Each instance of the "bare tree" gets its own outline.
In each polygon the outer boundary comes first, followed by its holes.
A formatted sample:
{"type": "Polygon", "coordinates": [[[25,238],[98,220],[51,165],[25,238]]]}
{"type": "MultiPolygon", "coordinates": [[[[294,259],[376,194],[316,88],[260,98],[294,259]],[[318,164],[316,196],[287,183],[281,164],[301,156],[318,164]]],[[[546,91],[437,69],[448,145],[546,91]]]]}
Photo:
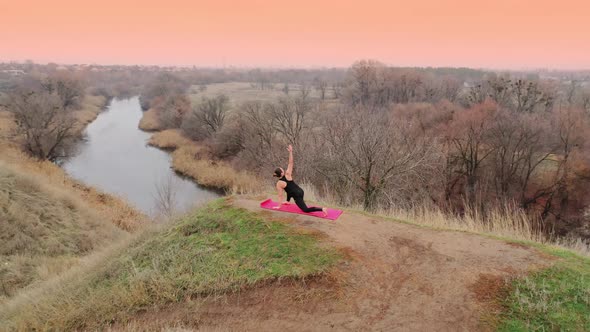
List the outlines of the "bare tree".
{"type": "Polygon", "coordinates": [[[544,162],[548,161],[553,152],[546,135],[550,130],[545,117],[534,114],[525,114],[503,111],[498,114],[494,124],[490,130],[490,144],[493,148],[492,163],[492,179],[494,183],[497,196],[506,199],[516,198],[523,208],[527,209],[533,203],[543,196],[541,192],[546,192],[548,188],[543,188],[535,193],[531,194],[530,189],[534,174],[544,162]]]}
{"type": "Polygon", "coordinates": [[[210,137],[217,132],[223,127],[229,108],[229,98],[223,94],[212,98],[203,97],[201,101],[184,120],[181,127],[188,137],[199,140],[210,137]]]}
{"type": "Polygon", "coordinates": [[[457,101],[458,98],[461,91],[462,85],[462,81],[461,83],[458,79],[451,77],[447,77],[443,79],[442,84],[442,97],[447,100],[453,102],[457,101]]]}
{"type": "Polygon", "coordinates": [[[274,123],[273,107],[269,104],[265,104],[260,102],[248,102],[241,105],[238,116],[242,137],[240,157],[241,162],[247,166],[247,168],[254,169],[261,172],[264,167],[270,167],[271,164],[280,162],[274,153],[275,149],[275,143],[277,140],[277,134],[274,123]]]}
{"type": "Polygon", "coordinates": [[[163,128],[178,128],[180,127],[185,116],[189,113],[191,108],[190,101],[186,95],[180,94],[175,95],[170,95],[166,97],[164,101],[157,105],[156,108],[158,116],[160,123],[163,128]]]}
{"type": "Polygon", "coordinates": [[[571,107],[575,106],[575,98],[577,94],[579,85],[577,81],[573,79],[569,82],[571,83],[566,87],[565,92],[565,97],[568,104],[571,107]]]}
{"type": "MultiPolygon", "coordinates": [[[[587,134],[586,130],[590,127],[590,121],[586,115],[580,110],[574,109],[564,109],[560,110],[556,110],[554,114],[554,118],[557,128],[557,150],[560,156],[557,171],[555,175],[556,190],[555,197],[558,201],[559,208],[556,215],[557,220],[567,217],[569,204],[571,199],[570,196],[572,184],[576,182],[577,175],[572,169],[572,163],[577,151],[582,150],[587,139],[587,134]]],[[[552,201],[548,200],[543,213],[546,215],[552,201]]]]}
{"type": "Polygon", "coordinates": [[[16,125],[16,135],[24,150],[36,158],[55,161],[59,158],[67,157],[73,149],[75,137],[77,133],[75,129],[75,120],[70,112],[64,108],[63,100],[55,93],[49,93],[45,91],[33,91],[20,89],[9,94],[5,108],[13,114],[16,125]]]}
{"type": "Polygon", "coordinates": [[[155,205],[155,213],[160,216],[167,218],[171,218],[177,211],[177,199],[176,197],[177,191],[175,179],[171,173],[169,175],[155,183],[154,201],[155,205]]]}
{"type": "Polygon", "coordinates": [[[518,112],[526,112],[530,113],[534,111],[537,106],[543,105],[547,107],[551,104],[552,100],[551,96],[541,90],[537,82],[529,81],[518,79],[512,83],[514,109],[518,112]]]}
{"type": "Polygon", "coordinates": [[[273,118],[273,123],[274,129],[286,139],[288,143],[297,146],[302,133],[306,126],[306,116],[311,109],[311,105],[305,95],[301,95],[296,98],[282,98],[275,104],[270,105],[273,118]]]}
{"type": "Polygon", "coordinates": [[[499,105],[503,107],[511,107],[513,89],[512,88],[513,81],[509,77],[505,76],[494,76],[489,78],[486,83],[488,87],[488,96],[499,105]]]}
{"type": "Polygon", "coordinates": [[[59,97],[64,109],[75,109],[79,107],[81,99],[84,97],[84,88],[81,81],[72,76],[70,73],[61,73],[57,72],[40,81],[42,85],[47,92],[51,94],[55,94],[59,97]]]}
{"type": "Polygon", "coordinates": [[[321,100],[324,100],[326,96],[326,92],[328,85],[329,84],[325,81],[319,78],[315,78],[314,81],[314,86],[316,90],[320,93],[320,96],[321,100]]]}
{"type": "Polygon", "coordinates": [[[419,90],[423,82],[422,77],[416,71],[406,71],[398,72],[390,69],[388,75],[386,83],[384,84],[385,88],[381,90],[380,103],[382,105],[386,105],[392,101],[399,103],[407,103],[412,101],[416,101],[416,99],[419,94],[419,90]]]}
{"type": "Polygon", "coordinates": [[[471,106],[483,103],[488,98],[492,100],[498,105],[520,113],[531,113],[542,107],[546,110],[550,109],[554,99],[552,95],[548,90],[546,86],[544,88],[539,82],[522,79],[512,79],[507,76],[488,75],[487,79],[470,88],[467,94],[467,104],[471,106]]]}
{"type": "Polygon", "coordinates": [[[182,79],[169,73],[163,73],[154,78],[143,86],[140,98],[140,102],[142,109],[146,110],[152,107],[155,107],[157,103],[154,101],[161,101],[165,100],[167,96],[174,95],[185,94],[189,87],[188,83],[182,79]]]}
{"type": "Polygon", "coordinates": [[[324,132],[324,139],[327,144],[323,150],[326,156],[326,160],[322,166],[325,176],[342,180],[353,185],[355,189],[361,192],[363,207],[367,210],[373,210],[377,207],[379,199],[383,197],[387,187],[394,183],[415,186],[417,182],[403,183],[410,178],[417,179],[428,163],[425,161],[432,155],[430,148],[434,146],[425,140],[423,136],[411,135],[407,123],[400,123],[383,113],[371,112],[364,109],[357,109],[353,111],[342,111],[329,122],[324,132]]]}
{"type": "Polygon", "coordinates": [[[587,88],[580,89],[576,99],[576,103],[574,107],[579,107],[586,111],[590,116],[590,88],[585,87],[587,88]]]}
{"type": "Polygon", "coordinates": [[[482,169],[484,165],[484,161],[494,152],[494,147],[488,144],[490,129],[493,123],[495,114],[497,110],[496,104],[491,103],[486,103],[474,107],[456,115],[451,124],[448,139],[451,149],[450,162],[456,167],[455,172],[465,179],[465,194],[469,204],[475,204],[477,191],[482,169]]]}
{"type": "Polygon", "coordinates": [[[334,99],[339,99],[342,95],[342,87],[341,83],[337,82],[333,82],[335,83],[332,83],[332,88],[334,99]]]}
{"type": "Polygon", "coordinates": [[[478,83],[468,88],[465,98],[464,104],[467,106],[472,106],[480,104],[484,102],[488,99],[489,95],[488,89],[487,85],[482,83],[478,83]]]}
{"type": "Polygon", "coordinates": [[[362,60],[353,64],[348,73],[348,87],[346,93],[348,103],[354,106],[359,105],[370,105],[373,101],[373,93],[376,89],[376,87],[379,83],[379,76],[385,67],[382,63],[372,60],[362,60]]]}

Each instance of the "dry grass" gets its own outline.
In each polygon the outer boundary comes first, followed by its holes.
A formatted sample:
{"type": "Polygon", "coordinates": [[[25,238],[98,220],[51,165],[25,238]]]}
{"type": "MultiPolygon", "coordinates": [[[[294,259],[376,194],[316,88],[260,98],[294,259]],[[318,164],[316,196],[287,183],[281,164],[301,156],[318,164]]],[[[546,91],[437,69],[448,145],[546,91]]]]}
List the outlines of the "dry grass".
{"type": "MultiPolygon", "coordinates": [[[[37,307],[43,304],[43,299],[50,296],[57,296],[63,299],[71,299],[71,285],[81,280],[91,277],[108,262],[110,258],[121,253],[135,241],[148,233],[149,228],[144,228],[144,231],[133,234],[124,233],[122,237],[111,245],[95,251],[88,255],[77,259],[75,264],[69,269],[59,274],[55,274],[41,282],[25,289],[13,297],[1,303],[0,310],[0,317],[10,312],[18,311],[18,307],[29,306],[29,311],[26,316],[35,316],[37,307]]],[[[12,326],[11,330],[24,331],[30,330],[24,327],[27,322],[25,318],[21,326],[12,326]]],[[[3,326],[4,320],[0,318],[0,330],[8,330],[8,326],[3,326]]],[[[78,299],[78,301],[84,301],[84,299],[78,299]]],[[[40,330],[47,330],[47,328],[43,328],[40,330]]]]}
{"type": "Polygon", "coordinates": [[[163,131],[157,132],[152,135],[148,143],[149,145],[163,149],[168,150],[175,150],[180,147],[192,144],[192,141],[184,136],[180,130],[176,129],[168,129],[163,131]]]}
{"type": "Polygon", "coordinates": [[[158,119],[157,112],[155,109],[150,109],[144,112],[143,111],[143,115],[140,121],[138,126],[141,130],[148,131],[156,131],[161,129],[161,127],[158,119]]]}
{"type": "Polygon", "coordinates": [[[104,220],[80,198],[68,191],[50,185],[42,178],[33,174],[26,174],[0,162],[0,297],[13,295],[18,290],[32,283],[62,272],[76,263],[78,257],[84,255],[121,237],[124,232],[108,221],[104,220]]]}
{"type": "Polygon", "coordinates": [[[0,111],[0,139],[10,139],[11,133],[13,131],[14,127],[14,122],[11,114],[7,111],[0,111]]]}
{"type": "Polygon", "coordinates": [[[508,237],[519,240],[538,242],[543,242],[544,237],[538,226],[534,228],[534,221],[529,218],[525,213],[516,209],[494,210],[489,215],[484,218],[476,213],[469,213],[463,216],[453,216],[435,208],[415,207],[411,209],[392,209],[384,211],[380,211],[379,214],[401,220],[408,220],[423,225],[427,225],[435,228],[450,229],[479,233],[491,234],[503,237],[508,237]]]}
{"type": "Polygon", "coordinates": [[[262,185],[258,178],[248,172],[235,170],[229,165],[223,162],[210,160],[203,157],[202,148],[194,144],[180,147],[172,153],[172,166],[178,172],[184,175],[192,178],[198,183],[204,186],[222,189],[230,193],[237,194],[256,193],[261,191],[262,185]]]}
{"type": "MultiPolygon", "coordinates": [[[[160,148],[172,151],[172,166],[174,170],[194,180],[202,186],[224,190],[229,193],[237,194],[256,193],[262,191],[262,182],[254,175],[244,171],[237,171],[225,162],[211,160],[208,153],[204,147],[182,135],[181,131],[176,129],[172,129],[154,133],[150,139],[148,144],[160,148]]],[[[150,116],[147,111],[144,114],[142,120],[150,116]]]]}
{"type": "Polygon", "coordinates": [[[417,207],[411,209],[393,209],[381,211],[377,214],[384,216],[441,229],[449,229],[491,235],[510,240],[515,240],[536,243],[562,248],[573,251],[585,256],[590,256],[590,247],[580,239],[568,239],[552,237],[548,237],[542,232],[537,220],[531,218],[525,213],[519,209],[508,207],[491,211],[488,215],[484,217],[475,213],[468,213],[464,216],[451,215],[435,208],[417,207]]]}
{"type": "Polygon", "coordinates": [[[147,217],[133,208],[123,199],[100,191],[68,177],[64,170],[58,166],[48,161],[38,161],[28,156],[9,143],[0,141],[0,160],[26,174],[34,174],[41,177],[43,181],[49,186],[70,192],[86,202],[87,205],[96,210],[103,220],[108,220],[120,228],[129,231],[133,231],[139,228],[147,221],[147,217]]]}
{"type": "Polygon", "coordinates": [[[173,303],[183,303],[187,299],[227,293],[261,284],[270,280],[306,279],[324,273],[341,258],[336,251],[319,245],[314,237],[295,233],[288,226],[268,220],[254,213],[232,207],[223,200],[218,200],[171,225],[145,232],[126,240],[105,252],[98,253],[84,260],[80,266],[59,277],[26,291],[0,307],[0,330],[44,331],[85,330],[102,330],[114,322],[124,324],[139,312],[154,310],[173,303]]]}
{"type": "Polygon", "coordinates": [[[104,96],[100,96],[86,95],[82,102],[81,109],[74,112],[74,115],[77,120],[79,124],[81,129],[83,129],[91,122],[95,120],[98,115],[102,112],[107,100],[104,96]]]}
{"type": "MultiPolygon", "coordinates": [[[[524,212],[516,208],[508,206],[491,211],[485,217],[477,213],[467,213],[463,216],[453,215],[431,206],[416,206],[410,209],[402,208],[395,208],[377,211],[376,214],[380,216],[414,224],[421,225],[438,229],[462,231],[481,234],[485,234],[509,240],[525,241],[531,243],[538,243],[554,247],[567,249],[585,256],[590,256],[590,246],[579,238],[564,238],[548,237],[542,232],[537,220],[532,219],[524,212]]],[[[306,200],[313,202],[327,204],[335,207],[339,206],[334,196],[329,193],[320,196],[312,185],[303,184],[306,200]]],[[[362,205],[343,207],[339,208],[362,212],[362,205]]]]}

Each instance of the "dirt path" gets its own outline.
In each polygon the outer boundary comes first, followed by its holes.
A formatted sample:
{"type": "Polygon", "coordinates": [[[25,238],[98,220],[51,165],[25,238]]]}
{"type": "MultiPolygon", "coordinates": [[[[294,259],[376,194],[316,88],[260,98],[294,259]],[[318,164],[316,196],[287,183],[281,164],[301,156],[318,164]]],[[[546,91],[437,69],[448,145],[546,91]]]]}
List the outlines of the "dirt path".
{"type": "Polygon", "coordinates": [[[339,267],[337,282],[332,280],[316,281],[306,285],[283,283],[205,301],[197,310],[179,310],[171,307],[168,312],[160,312],[160,317],[168,321],[184,322],[206,331],[424,331],[473,331],[490,329],[481,319],[490,308],[482,304],[481,299],[498,289],[493,289],[503,278],[547,265],[547,259],[534,250],[475,235],[458,232],[439,231],[373,218],[358,214],[344,213],[337,221],[333,221],[260,209],[257,201],[235,199],[236,206],[263,213],[275,218],[288,219],[294,226],[321,232],[326,235],[327,241],[349,253],[352,259],[339,267]]]}

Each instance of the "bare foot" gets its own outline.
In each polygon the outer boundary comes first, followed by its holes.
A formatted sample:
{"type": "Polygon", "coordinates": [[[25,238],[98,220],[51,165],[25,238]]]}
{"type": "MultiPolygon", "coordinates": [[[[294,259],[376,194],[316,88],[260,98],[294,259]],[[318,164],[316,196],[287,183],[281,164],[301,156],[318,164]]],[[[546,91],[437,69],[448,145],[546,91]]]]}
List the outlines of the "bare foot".
{"type": "Polygon", "coordinates": [[[328,215],[328,209],[324,207],[325,208],[322,208],[324,218],[325,217],[329,216],[328,215]]]}

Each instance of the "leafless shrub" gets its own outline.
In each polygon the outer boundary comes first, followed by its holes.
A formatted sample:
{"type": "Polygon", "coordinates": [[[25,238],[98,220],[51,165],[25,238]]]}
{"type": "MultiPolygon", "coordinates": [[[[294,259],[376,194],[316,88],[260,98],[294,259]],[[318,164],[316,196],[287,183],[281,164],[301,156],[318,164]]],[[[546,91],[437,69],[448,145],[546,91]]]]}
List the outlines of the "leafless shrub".
{"type": "Polygon", "coordinates": [[[176,180],[172,174],[169,175],[155,183],[154,203],[156,216],[167,218],[172,218],[177,211],[177,189],[176,180]]]}
{"type": "Polygon", "coordinates": [[[307,125],[306,120],[306,115],[311,111],[311,105],[305,94],[295,98],[281,98],[277,103],[269,104],[270,110],[273,120],[273,125],[275,130],[282,135],[287,142],[295,146],[299,141],[303,132],[307,125]]]}
{"type": "Polygon", "coordinates": [[[239,121],[242,138],[242,148],[237,156],[237,161],[240,167],[253,170],[257,172],[263,172],[264,167],[269,167],[274,161],[278,162],[277,157],[274,153],[278,138],[274,123],[273,109],[269,104],[258,102],[247,102],[239,107],[237,121],[239,121]]]}
{"type": "Polygon", "coordinates": [[[211,142],[211,152],[216,158],[223,159],[228,159],[238,154],[244,147],[244,129],[241,121],[236,121],[224,126],[213,138],[211,142]]]}
{"type": "Polygon", "coordinates": [[[189,85],[187,82],[180,78],[169,73],[164,73],[159,75],[146,84],[144,86],[141,92],[140,101],[141,107],[146,110],[157,105],[158,100],[159,101],[165,100],[167,96],[174,95],[185,94],[188,89],[189,85]]]}
{"type": "Polygon", "coordinates": [[[58,96],[64,109],[76,109],[80,107],[80,103],[84,95],[84,87],[81,81],[73,76],[72,74],[65,72],[57,72],[40,81],[44,89],[50,94],[54,94],[58,96]]]}
{"type": "Polygon", "coordinates": [[[314,87],[320,94],[321,101],[322,99],[323,101],[326,97],[326,91],[328,87],[328,83],[322,79],[316,77],[314,80],[314,87]]]}
{"type": "Polygon", "coordinates": [[[49,93],[45,91],[33,91],[20,89],[8,95],[6,109],[12,113],[16,124],[16,136],[25,151],[37,158],[55,161],[59,158],[66,157],[72,152],[74,145],[74,140],[77,134],[75,127],[76,122],[70,111],[64,108],[63,100],[55,93],[49,93]]]}
{"type": "Polygon", "coordinates": [[[164,129],[169,129],[180,128],[181,125],[184,118],[189,112],[191,108],[190,101],[186,95],[171,95],[166,97],[164,101],[158,105],[156,107],[157,112],[160,126],[164,129]]]}
{"type": "Polygon", "coordinates": [[[224,95],[219,95],[213,98],[203,97],[201,101],[185,118],[181,127],[187,136],[196,140],[202,140],[210,137],[221,129],[224,125],[229,108],[229,98],[224,95]]]}

